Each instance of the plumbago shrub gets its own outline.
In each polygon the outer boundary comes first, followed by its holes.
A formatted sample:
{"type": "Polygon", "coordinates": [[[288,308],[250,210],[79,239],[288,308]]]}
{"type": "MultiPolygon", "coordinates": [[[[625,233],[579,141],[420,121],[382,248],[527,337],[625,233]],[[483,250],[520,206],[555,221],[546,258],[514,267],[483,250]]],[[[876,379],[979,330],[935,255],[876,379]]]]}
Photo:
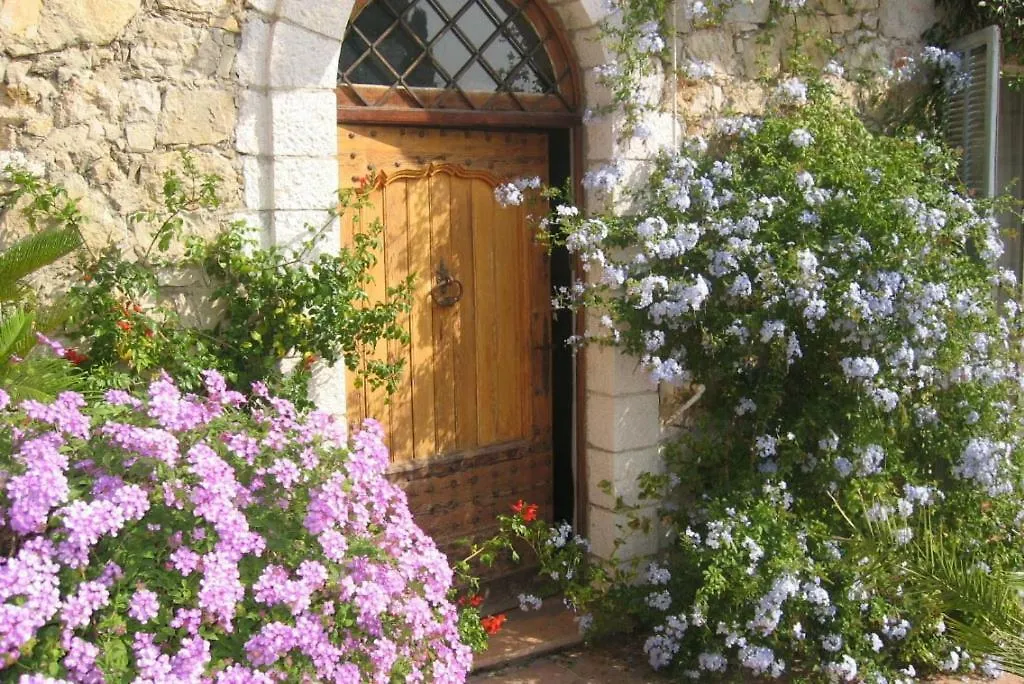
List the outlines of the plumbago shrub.
{"type": "Polygon", "coordinates": [[[143,397],[113,389],[91,406],[79,394],[65,393],[50,405],[28,400],[13,408],[0,390],[0,640],[0,679],[24,682],[256,682],[289,681],[371,682],[463,682],[472,656],[459,639],[457,610],[447,599],[453,573],[432,541],[413,522],[403,493],[383,478],[388,459],[379,425],[368,420],[346,446],[344,426],[322,412],[300,415],[288,401],[269,395],[258,383],[249,404],[214,372],[206,372],[206,396],[183,395],[167,375],[153,382],[143,397]]]}
{"type": "Polygon", "coordinates": [[[906,682],[927,671],[991,672],[993,663],[954,644],[946,630],[940,597],[918,590],[902,567],[926,536],[956,535],[965,558],[980,572],[1023,568],[1019,318],[1014,275],[996,266],[1003,249],[992,214],[957,190],[954,159],[927,140],[874,135],[822,84],[783,79],[766,117],[723,120],[717,134],[657,158],[648,183],[635,192],[632,215],[587,217],[564,205],[547,231],[586,263],[592,277],[561,297],[567,305],[585,305],[603,313],[604,332],[594,341],[617,344],[634,354],[657,381],[704,386],[692,428],[669,449],[669,475],[645,478],[649,495],[665,497],[665,521],[673,540],[664,558],[640,572],[638,587],[615,586],[604,594],[605,617],[622,626],[627,616],[649,631],[644,649],[654,667],[674,667],[690,676],[798,676],[801,681],[906,682]]]}

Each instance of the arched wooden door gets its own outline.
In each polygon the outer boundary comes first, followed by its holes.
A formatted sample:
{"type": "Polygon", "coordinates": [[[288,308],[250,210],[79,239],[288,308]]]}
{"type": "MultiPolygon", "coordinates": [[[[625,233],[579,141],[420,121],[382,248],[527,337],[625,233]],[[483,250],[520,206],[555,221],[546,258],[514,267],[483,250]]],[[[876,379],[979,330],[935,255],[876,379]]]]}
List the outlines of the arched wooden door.
{"type": "Polygon", "coordinates": [[[518,498],[539,504],[543,512],[551,511],[552,477],[550,330],[550,273],[546,249],[534,240],[530,213],[544,210],[537,206],[501,207],[495,199],[495,186],[511,178],[536,176],[548,180],[548,135],[535,132],[500,132],[343,124],[338,127],[342,185],[355,188],[364,177],[377,177],[370,189],[369,204],[358,216],[344,217],[344,241],[350,241],[353,231],[379,220],[385,229],[370,298],[380,298],[386,289],[414,276],[413,306],[406,323],[411,336],[410,346],[380,344],[374,353],[378,358],[405,359],[406,375],[399,391],[389,399],[383,391],[348,383],[348,417],[353,424],[368,416],[382,422],[391,454],[392,476],[404,485],[416,521],[442,544],[492,531],[497,513],[506,513],[518,498]],[[435,291],[436,286],[448,278],[459,283],[435,291]]]}

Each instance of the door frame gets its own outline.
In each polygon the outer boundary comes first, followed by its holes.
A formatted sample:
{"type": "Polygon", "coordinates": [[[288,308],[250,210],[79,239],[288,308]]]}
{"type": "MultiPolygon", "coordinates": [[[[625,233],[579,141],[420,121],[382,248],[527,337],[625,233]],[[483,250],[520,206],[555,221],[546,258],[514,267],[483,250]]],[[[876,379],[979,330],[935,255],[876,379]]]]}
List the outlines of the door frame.
{"type": "MultiPolygon", "coordinates": [[[[582,202],[583,135],[582,118],[575,114],[538,112],[534,113],[491,111],[456,111],[448,112],[437,110],[358,107],[338,105],[337,110],[337,124],[369,124],[387,126],[411,126],[448,129],[474,129],[490,131],[527,130],[568,133],[571,187],[577,200],[582,202]]],[[[573,353],[571,374],[573,405],[570,417],[571,437],[570,456],[572,472],[572,524],[574,529],[582,533],[589,529],[586,451],[584,442],[579,437],[586,434],[585,411],[586,390],[581,379],[585,377],[585,355],[573,353]]],[[[573,314],[573,333],[581,336],[585,328],[585,314],[581,311],[573,314]]],[[[577,258],[571,257],[571,276],[578,279],[582,272],[577,258]]]]}

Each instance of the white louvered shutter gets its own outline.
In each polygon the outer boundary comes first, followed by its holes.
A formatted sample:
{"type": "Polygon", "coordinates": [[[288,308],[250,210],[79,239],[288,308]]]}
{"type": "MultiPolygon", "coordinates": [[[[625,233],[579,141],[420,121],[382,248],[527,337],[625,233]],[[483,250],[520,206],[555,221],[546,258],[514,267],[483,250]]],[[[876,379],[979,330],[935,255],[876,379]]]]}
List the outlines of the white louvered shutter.
{"type": "Polygon", "coordinates": [[[982,196],[991,197],[996,195],[997,118],[999,108],[1000,46],[1000,34],[998,26],[990,26],[958,39],[951,47],[962,55],[964,69],[970,78],[965,86],[949,96],[944,121],[944,131],[948,144],[963,151],[960,173],[965,185],[982,196]]]}

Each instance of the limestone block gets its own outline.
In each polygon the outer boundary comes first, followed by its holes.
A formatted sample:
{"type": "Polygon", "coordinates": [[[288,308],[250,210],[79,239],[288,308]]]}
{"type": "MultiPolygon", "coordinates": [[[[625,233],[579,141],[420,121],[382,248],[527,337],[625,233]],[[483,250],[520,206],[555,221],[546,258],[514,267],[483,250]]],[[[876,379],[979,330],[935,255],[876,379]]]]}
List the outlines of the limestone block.
{"type": "Polygon", "coordinates": [[[252,18],[243,24],[241,41],[235,61],[235,72],[241,85],[246,86],[262,86],[268,83],[267,65],[270,42],[270,24],[257,18],[252,18]]]}
{"type": "Polygon", "coordinates": [[[275,208],[289,210],[318,209],[326,209],[337,204],[337,190],[339,186],[337,158],[278,157],[274,159],[273,186],[275,208]]]}
{"type": "Polygon", "coordinates": [[[314,365],[311,378],[308,386],[310,397],[317,409],[325,412],[335,417],[341,425],[346,425],[346,371],[345,364],[340,362],[332,367],[320,362],[314,365]]]}
{"type": "Polygon", "coordinates": [[[36,116],[26,121],[22,128],[23,132],[28,135],[40,138],[44,137],[50,133],[54,127],[54,123],[53,118],[44,114],[45,115],[36,116]]]}
{"type": "Polygon", "coordinates": [[[331,156],[337,154],[337,101],[335,93],[330,90],[310,91],[277,91],[272,93],[271,102],[273,121],[273,151],[275,155],[331,156]]]}
{"type": "Polygon", "coordinates": [[[643,394],[637,394],[615,397],[588,391],[586,403],[586,441],[588,445],[612,452],[638,449],[652,446],[658,443],[660,435],[659,413],[659,398],[656,391],[643,394]]]}
{"type": "Polygon", "coordinates": [[[603,507],[591,504],[588,511],[588,528],[586,535],[590,540],[592,553],[604,559],[610,559],[614,554],[618,560],[625,560],[652,555],[658,551],[661,545],[662,538],[656,509],[654,507],[635,512],[652,521],[647,533],[628,529],[629,519],[625,514],[614,512],[603,507]],[[616,549],[616,539],[621,539],[623,543],[616,549]]]}
{"type": "Polygon", "coordinates": [[[640,367],[638,358],[627,355],[613,347],[601,345],[592,345],[585,349],[585,363],[587,378],[586,386],[588,390],[611,396],[619,396],[656,391],[656,384],[651,381],[648,373],[640,367]]]}
{"type": "Polygon", "coordinates": [[[595,26],[597,23],[588,11],[588,7],[579,2],[570,2],[562,5],[558,7],[557,11],[563,22],[566,29],[570,31],[589,28],[595,26]]]}
{"type": "Polygon", "coordinates": [[[343,38],[347,22],[352,12],[354,0],[283,0],[280,9],[280,16],[297,25],[339,40],[343,38]]]}
{"type": "Polygon", "coordinates": [[[265,15],[272,15],[276,9],[278,2],[277,0],[245,0],[245,6],[247,9],[251,8],[265,15]]]}
{"type": "Polygon", "coordinates": [[[588,497],[589,502],[608,509],[615,509],[617,497],[627,506],[650,505],[652,500],[639,500],[640,488],[637,478],[645,473],[662,474],[665,470],[665,464],[661,452],[661,447],[656,446],[641,450],[613,453],[589,447],[586,454],[586,465],[588,497]],[[606,482],[608,487],[602,486],[602,482],[606,482]]]}
{"type": "MultiPolygon", "coordinates": [[[[239,172],[233,159],[216,149],[207,148],[189,151],[199,173],[216,175],[221,179],[219,193],[225,209],[238,206],[241,191],[239,172]]],[[[168,151],[147,156],[146,163],[142,168],[142,181],[146,186],[146,190],[151,196],[159,197],[163,182],[163,175],[166,171],[173,170],[179,173],[183,170],[180,151],[168,151]]]]}
{"type": "Polygon", "coordinates": [[[613,58],[602,41],[600,27],[593,27],[569,32],[571,41],[576,50],[579,63],[581,69],[588,69],[608,62],[613,58]]]}
{"type": "Polygon", "coordinates": [[[158,0],[158,6],[163,9],[167,9],[195,14],[221,14],[230,10],[232,4],[232,0],[158,0]]]}
{"type": "Polygon", "coordinates": [[[159,86],[155,82],[139,79],[122,82],[118,100],[123,104],[125,118],[132,122],[154,122],[158,119],[161,109],[161,95],[159,86]]]}
{"type": "Polygon", "coordinates": [[[277,210],[273,214],[270,236],[271,244],[281,247],[290,247],[297,248],[312,235],[311,228],[315,231],[323,230],[325,234],[340,233],[340,223],[336,217],[332,218],[327,211],[297,210],[277,210]]]}
{"type": "Polygon", "coordinates": [[[178,78],[195,58],[202,40],[201,30],[183,23],[157,17],[150,17],[141,22],[130,53],[130,62],[142,75],[161,79],[178,78]]]}
{"type": "Polygon", "coordinates": [[[726,107],[737,114],[745,114],[752,115],[762,113],[766,107],[768,93],[765,87],[755,82],[737,82],[726,90],[726,107]]]}
{"type": "Polygon", "coordinates": [[[135,122],[126,124],[125,129],[125,137],[129,150],[135,152],[146,152],[151,151],[155,148],[156,134],[156,124],[151,122],[135,122]]]}
{"type": "Polygon", "coordinates": [[[893,38],[916,41],[920,39],[923,33],[933,26],[937,20],[937,16],[933,0],[883,0],[879,6],[880,31],[883,35],[893,38]]]}
{"type": "Polygon", "coordinates": [[[583,128],[584,136],[584,150],[587,159],[604,158],[611,158],[615,156],[616,146],[616,132],[613,126],[613,117],[607,116],[600,116],[586,123],[583,128]]]}
{"type": "Polygon", "coordinates": [[[586,107],[595,108],[603,106],[611,103],[613,98],[611,90],[605,85],[601,81],[595,69],[591,68],[584,71],[582,75],[583,101],[586,107]]]}
{"type": "Polygon", "coordinates": [[[261,158],[245,155],[242,159],[243,191],[243,204],[249,210],[270,210],[274,208],[272,163],[268,158],[261,158]]]}
{"type": "Polygon", "coordinates": [[[270,86],[276,88],[330,88],[333,92],[337,77],[337,67],[342,41],[283,22],[275,24],[271,52],[271,58],[268,77],[270,86]]]}
{"type": "Polygon", "coordinates": [[[269,96],[252,90],[246,90],[241,93],[236,131],[236,150],[244,154],[257,155],[269,155],[271,151],[271,119],[272,115],[269,96]]]}
{"type": "Polygon", "coordinates": [[[739,0],[726,12],[726,21],[733,23],[745,23],[762,24],[768,21],[770,13],[770,0],[739,0]]]}
{"type": "Polygon", "coordinates": [[[681,37],[683,54],[686,58],[709,62],[715,65],[720,72],[731,74],[738,72],[739,60],[735,47],[732,34],[724,29],[713,28],[695,31],[681,37]]]}
{"type": "Polygon", "coordinates": [[[229,139],[233,133],[235,121],[235,107],[233,93],[212,88],[208,89],[191,90],[183,88],[170,88],[166,94],[157,139],[160,144],[184,144],[188,145],[213,144],[229,139]]]}
{"type": "Polygon", "coordinates": [[[717,115],[721,110],[725,101],[724,89],[718,84],[706,81],[698,81],[698,82],[682,84],[677,92],[679,110],[686,117],[699,118],[711,115],[717,115]]]}
{"type": "Polygon", "coordinates": [[[829,27],[833,34],[844,34],[855,30],[861,25],[861,16],[856,14],[839,14],[828,17],[829,27]]]}
{"type": "Polygon", "coordinates": [[[248,235],[256,239],[258,245],[262,248],[267,248],[271,246],[271,235],[272,211],[237,211],[231,213],[227,219],[231,222],[242,222],[247,228],[248,235]]]}
{"type": "Polygon", "coordinates": [[[799,14],[795,17],[797,30],[805,40],[813,37],[820,38],[829,36],[831,32],[830,18],[822,14],[799,14]]]}
{"type": "Polygon", "coordinates": [[[140,10],[141,0],[7,0],[0,9],[0,43],[11,55],[20,56],[48,52],[83,43],[105,45],[117,38],[140,10]]]}

